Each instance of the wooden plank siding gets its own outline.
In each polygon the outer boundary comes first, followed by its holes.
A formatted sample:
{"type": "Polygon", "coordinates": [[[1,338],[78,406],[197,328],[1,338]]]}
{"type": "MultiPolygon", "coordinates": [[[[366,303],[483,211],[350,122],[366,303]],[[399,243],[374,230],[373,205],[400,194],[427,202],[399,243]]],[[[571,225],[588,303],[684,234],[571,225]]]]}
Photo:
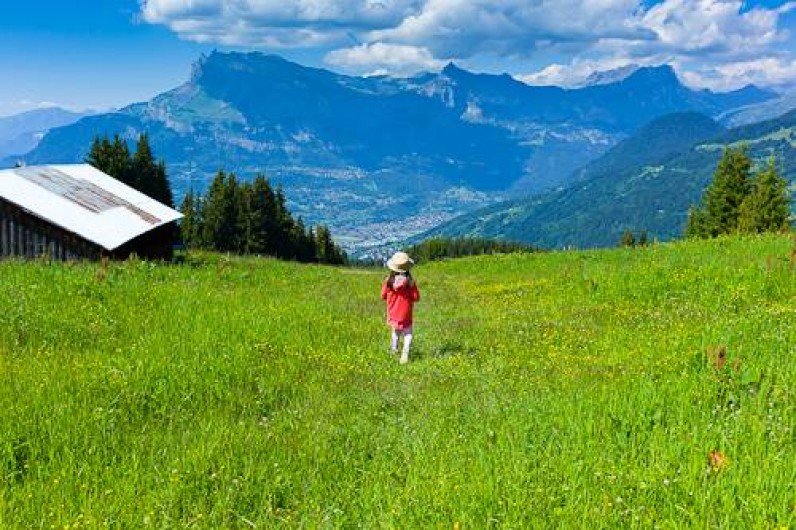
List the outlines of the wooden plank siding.
{"type": "Polygon", "coordinates": [[[0,258],[16,257],[23,258],[48,258],[54,260],[78,260],[82,259],[97,260],[102,256],[103,250],[98,246],[74,234],[53,225],[39,218],[7,201],[0,199],[0,258]]]}

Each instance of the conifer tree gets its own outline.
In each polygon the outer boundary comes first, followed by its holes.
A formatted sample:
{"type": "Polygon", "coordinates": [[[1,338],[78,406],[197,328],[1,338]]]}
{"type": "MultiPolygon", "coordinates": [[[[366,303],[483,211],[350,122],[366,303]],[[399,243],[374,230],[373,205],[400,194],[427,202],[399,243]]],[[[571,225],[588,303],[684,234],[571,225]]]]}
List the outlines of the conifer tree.
{"type": "Polygon", "coordinates": [[[261,206],[257,192],[253,183],[244,183],[240,185],[239,193],[240,199],[239,213],[240,235],[240,251],[246,254],[261,254],[266,253],[266,247],[265,234],[262,230],[264,212],[261,206]]]}
{"type": "Polygon", "coordinates": [[[170,207],[174,206],[173,194],[167,178],[166,167],[163,161],[155,162],[148,138],[147,133],[141,133],[135,153],[131,156],[127,143],[117,133],[112,142],[105,136],[101,138],[95,136],[85,161],[94,167],[154,199],[170,207]]]}
{"type": "Polygon", "coordinates": [[[751,161],[745,148],[726,148],[716,171],[713,182],[706,192],[705,199],[705,206],[708,218],[709,236],[714,237],[718,235],[731,233],[737,230],[741,204],[749,193],[751,188],[750,172],[751,168],[751,161]]]}
{"type": "Polygon", "coordinates": [[[203,206],[203,220],[201,234],[203,242],[208,248],[222,252],[237,251],[236,244],[238,240],[238,225],[239,227],[237,196],[237,180],[233,174],[228,175],[223,171],[218,171],[208,190],[203,206]]]}
{"type": "Polygon", "coordinates": [[[750,170],[752,163],[745,147],[734,148],[728,146],[724,151],[711,183],[704,192],[701,205],[690,212],[686,234],[691,237],[712,237],[737,231],[741,205],[744,200],[751,190],[750,170]]]}
{"type": "Polygon", "coordinates": [[[276,255],[277,239],[276,198],[274,192],[266,178],[261,175],[257,175],[252,183],[253,193],[253,204],[258,213],[253,221],[256,225],[259,240],[257,253],[276,255]]]}
{"type": "Polygon", "coordinates": [[[704,208],[701,206],[690,206],[688,213],[687,222],[684,234],[686,238],[704,238],[708,237],[707,215],[704,208]]]}
{"type": "Polygon", "coordinates": [[[205,248],[218,251],[248,254],[263,254],[305,262],[321,261],[325,263],[342,264],[346,259],[345,253],[333,241],[327,227],[320,229],[325,235],[323,258],[319,257],[315,231],[312,227],[307,228],[301,217],[294,219],[287,208],[285,195],[281,188],[274,191],[265,177],[257,175],[251,183],[239,181],[235,175],[219,171],[211,183],[205,196],[188,193],[183,201],[182,210],[185,217],[183,221],[184,241],[195,248],[205,248]]]}
{"type": "Polygon", "coordinates": [[[140,133],[137,147],[130,164],[130,185],[150,197],[168,206],[173,208],[173,195],[167,179],[165,164],[163,161],[156,162],[149,143],[149,136],[145,133],[140,133]]]}
{"type": "Polygon", "coordinates": [[[183,215],[180,225],[181,233],[181,238],[185,247],[193,248],[201,246],[201,241],[199,240],[197,230],[201,224],[201,220],[198,215],[198,206],[195,202],[193,190],[189,190],[183,200],[180,210],[183,215]]]}
{"type": "Polygon", "coordinates": [[[131,158],[127,144],[118,134],[115,135],[112,144],[106,135],[101,139],[95,137],[89,152],[86,158],[86,162],[94,167],[107,174],[112,176],[118,180],[137,189],[131,182],[131,158]]]}
{"type": "Polygon", "coordinates": [[[636,244],[641,247],[643,247],[647,246],[648,242],[648,234],[646,230],[641,230],[639,233],[636,244]]]}
{"type": "Polygon", "coordinates": [[[324,225],[317,225],[314,231],[314,243],[317,261],[324,263],[335,264],[343,264],[346,259],[345,254],[339,246],[334,243],[328,226],[324,225]]]}
{"type": "Polygon", "coordinates": [[[289,254],[287,257],[302,262],[311,262],[315,260],[316,256],[316,249],[315,242],[312,236],[312,229],[307,229],[302,218],[298,217],[291,225],[291,232],[288,240],[289,254]]]}
{"type": "Polygon", "coordinates": [[[783,230],[789,228],[790,204],[787,186],[787,181],[778,175],[775,162],[772,157],[768,162],[767,167],[758,173],[753,180],[751,193],[743,200],[739,214],[739,230],[746,233],[758,233],[783,230]]]}
{"type": "Polygon", "coordinates": [[[95,136],[93,140],[87,156],[86,157],[85,162],[99,170],[109,174],[108,167],[108,162],[110,154],[110,143],[107,136],[100,138],[99,136],[95,136]]]}
{"type": "Polygon", "coordinates": [[[295,256],[293,246],[290,241],[294,231],[294,221],[290,215],[286,205],[286,199],[283,189],[280,184],[275,191],[274,196],[274,218],[275,230],[274,247],[272,250],[276,256],[291,259],[295,256]]]}
{"type": "Polygon", "coordinates": [[[636,243],[635,238],[631,230],[627,229],[623,232],[620,241],[620,247],[634,247],[636,243]]]}
{"type": "MultiPolygon", "coordinates": [[[[439,259],[491,253],[531,252],[537,250],[530,246],[522,243],[464,237],[456,238],[435,237],[426,240],[405,250],[419,261],[430,261],[439,259]]],[[[346,260],[345,253],[342,260],[346,260]]]]}
{"type": "Polygon", "coordinates": [[[173,208],[174,206],[174,197],[167,175],[165,161],[161,160],[156,163],[154,174],[153,191],[152,197],[154,198],[163,204],[173,208]]]}

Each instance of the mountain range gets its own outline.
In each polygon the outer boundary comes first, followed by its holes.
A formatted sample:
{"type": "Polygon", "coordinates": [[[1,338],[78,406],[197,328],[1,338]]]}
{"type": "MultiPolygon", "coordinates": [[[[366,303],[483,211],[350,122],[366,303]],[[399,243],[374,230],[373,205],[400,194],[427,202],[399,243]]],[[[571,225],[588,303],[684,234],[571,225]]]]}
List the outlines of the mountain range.
{"type": "Polygon", "coordinates": [[[776,119],[729,129],[703,115],[692,113],[671,114],[658,119],[641,128],[636,135],[620,143],[601,157],[575,172],[575,182],[567,187],[525,200],[510,201],[460,216],[415,238],[417,240],[440,235],[451,237],[472,236],[523,242],[546,248],[602,247],[616,245],[625,229],[637,234],[645,230],[651,239],[668,240],[680,236],[685,226],[689,207],[698,203],[705,188],[711,180],[724,148],[744,146],[758,167],[763,167],[770,157],[775,157],[779,174],[789,181],[792,190],[796,184],[796,109],[776,119]]]}
{"type": "Polygon", "coordinates": [[[0,160],[5,158],[23,155],[34,149],[50,129],[72,124],[91,113],[85,112],[73,112],[57,107],[32,110],[11,116],[0,117],[0,160]]]}
{"type": "Polygon", "coordinates": [[[73,124],[51,130],[25,158],[27,164],[82,161],[95,135],[119,135],[131,141],[146,131],[156,154],[164,159],[177,197],[189,189],[202,190],[220,168],[247,179],[260,172],[283,186],[291,209],[310,223],[326,222],[344,246],[360,249],[404,239],[463,213],[500,201],[556,190],[584,178],[579,169],[594,161],[654,119],[675,112],[693,112],[716,117],[776,100],[777,94],[751,86],[724,94],[684,87],[670,66],[636,68],[594,77],[592,85],[574,89],[530,86],[507,75],[475,74],[450,63],[442,71],[405,78],[347,76],[258,53],[213,53],[198,60],[187,83],[145,102],[134,104],[115,112],[86,117],[73,124]]]}

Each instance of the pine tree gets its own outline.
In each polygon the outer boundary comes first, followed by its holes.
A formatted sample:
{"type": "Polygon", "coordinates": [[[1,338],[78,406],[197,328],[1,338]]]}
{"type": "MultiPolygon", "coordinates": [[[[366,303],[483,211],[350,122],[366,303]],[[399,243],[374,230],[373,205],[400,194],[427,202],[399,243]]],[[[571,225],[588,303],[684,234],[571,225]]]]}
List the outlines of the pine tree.
{"type": "Polygon", "coordinates": [[[110,147],[110,143],[107,136],[100,138],[99,136],[95,136],[93,140],[88,154],[85,159],[85,162],[99,170],[104,172],[110,174],[107,170],[107,162],[109,158],[110,147]]]}
{"type": "Polygon", "coordinates": [[[165,165],[163,161],[156,162],[146,133],[140,133],[137,147],[130,164],[130,185],[150,197],[168,206],[173,208],[173,195],[167,178],[165,165]]]}
{"type": "Polygon", "coordinates": [[[239,203],[238,212],[240,239],[238,246],[239,252],[246,254],[262,254],[265,250],[265,235],[261,229],[263,224],[262,219],[264,213],[259,203],[257,193],[253,184],[249,183],[244,183],[239,186],[239,203]]]}
{"type": "Polygon", "coordinates": [[[314,238],[312,236],[312,229],[307,229],[302,218],[298,217],[292,225],[290,235],[289,245],[291,249],[290,254],[290,258],[301,262],[310,262],[315,261],[316,255],[316,247],[314,238]]]}
{"type": "Polygon", "coordinates": [[[635,238],[631,230],[627,229],[623,232],[620,241],[620,247],[634,247],[636,243],[635,238]]]}
{"type": "Polygon", "coordinates": [[[316,250],[316,257],[317,261],[323,263],[327,262],[332,245],[331,238],[328,228],[324,225],[319,225],[315,227],[314,234],[314,238],[316,250]]]}
{"type": "Polygon", "coordinates": [[[726,148],[716,171],[713,182],[705,194],[705,205],[707,216],[709,235],[713,237],[723,234],[729,234],[737,230],[741,203],[749,193],[751,188],[750,172],[752,163],[744,147],[735,149],[731,148],[726,148]]]}
{"type": "Polygon", "coordinates": [[[273,251],[276,256],[286,259],[295,259],[295,250],[291,241],[295,223],[288,210],[286,204],[286,198],[282,187],[278,185],[274,195],[274,216],[275,232],[273,238],[274,247],[273,251]]]}
{"type": "Polygon", "coordinates": [[[185,246],[191,248],[201,247],[201,242],[198,236],[198,230],[201,225],[201,221],[197,213],[197,205],[195,202],[193,190],[189,190],[183,200],[180,210],[183,215],[180,225],[181,233],[181,238],[185,246]]]}
{"type": "Polygon", "coordinates": [[[154,173],[153,192],[152,197],[167,206],[173,208],[174,204],[174,197],[167,175],[166,166],[164,161],[160,160],[156,165],[154,173]]]}
{"type": "Polygon", "coordinates": [[[238,234],[239,220],[239,207],[237,193],[237,181],[234,175],[219,171],[209,187],[203,206],[203,214],[201,236],[204,244],[207,248],[223,252],[237,252],[236,244],[239,240],[238,234]]]}
{"type": "Polygon", "coordinates": [[[86,158],[86,162],[99,170],[136,189],[138,189],[131,181],[131,158],[127,144],[117,133],[112,144],[106,135],[100,140],[97,136],[92,143],[90,150],[86,158]]]}
{"type": "Polygon", "coordinates": [[[739,230],[748,233],[758,233],[783,230],[789,227],[790,204],[787,186],[787,181],[778,175],[775,161],[772,157],[768,162],[767,167],[756,175],[753,181],[751,192],[742,203],[739,216],[739,230]]]}
{"type": "Polygon", "coordinates": [[[146,195],[150,197],[154,198],[155,164],[154,158],[149,143],[147,134],[140,133],[136,150],[132,157],[131,170],[131,185],[146,195]]]}
{"type": "Polygon", "coordinates": [[[141,133],[135,153],[131,156],[127,143],[117,133],[112,142],[105,136],[101,138],[95,137],[85,161],[94,167],[152,198],[170,207],[174,206],[173,194],[167,176],[166,167],[163,161],[155,162],[146,133],[141,133]]]}
{"type": "Polygon", "coordinates": [[[736,148],[726,147],[711,183],[704,192],[701,205],[691,210],[685,234],[690,237],[712,237],[737,231],[741,205],[751,190],[751,183],[750,172],[752,163],[745,147],[736,148]]]}
{"type": "Polygon", "coordinates": [[[314,231],[314,238],[316,253],[316,260],[322,263],[338,265],[344,264],[347,258],[343,250],[334,242],[329,229],[327,225],[317,225],[314,231]]]}
{"type": "Polygon", "coordinates": [[[258,246],[257,253],[272,255],[276,255],[277,239],[276,200],[275,194],[268,181],[263,175],[257,175],[252,183],[254,208],[258,213],[253,221],[256,225],[256,231],[258,235],[258,246]]]}
{"type": "Polygon", "coordinates": [[[693,206],[689,209],[687,223],[684,234],[686,238],[707,238],[709,233],[707,222],[707,215],[703,206],[693,206]]]}
{"type": "MultiPolygon", "coordinates": [[[[482,238],[472,238],[464,237],[456,238],[434,237],[424,241],[407,249],[407,253],[415,257],[417,261],[431,261],[446,258],[452,258],[464,256],[492,253],[531,252],[537,250],[526,244],[512,242],[491,240],[482,238]]],[[[343,262],[348,259],[342,251],[343,262]]]]}
{"type": "Polygon", "coordinates": [[[333,242],[328,227],[308,228],[300,217],[294,219],[287,208],[285,195],[281,188],[274,191],[265,177],[259,175],[250,183],[239,182],[235,175],[219,171],[211,183],[205,197],[188,192],[182,204],[184,241],[195,248],[204,248],[224,252],[271,255],[283,259],[290,259],[305,262],[320,261],[326,263],[343,264],[347,258],[344,251],[333,242]],[[316,234],[320,234],[324,244],[320,249],[316,234]]]}

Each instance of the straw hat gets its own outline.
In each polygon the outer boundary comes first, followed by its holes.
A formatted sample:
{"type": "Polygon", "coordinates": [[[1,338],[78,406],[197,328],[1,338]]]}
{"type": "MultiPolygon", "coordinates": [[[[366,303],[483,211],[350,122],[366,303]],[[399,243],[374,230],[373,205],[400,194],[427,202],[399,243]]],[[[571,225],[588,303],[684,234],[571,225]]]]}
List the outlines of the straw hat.
{"type": "Polygon", "coordinates": [[[408,272],[414,264],[414,261],[404,252],[397,252],[387,261],[386,265],[389,269],[395,272],[408,272]]]}

